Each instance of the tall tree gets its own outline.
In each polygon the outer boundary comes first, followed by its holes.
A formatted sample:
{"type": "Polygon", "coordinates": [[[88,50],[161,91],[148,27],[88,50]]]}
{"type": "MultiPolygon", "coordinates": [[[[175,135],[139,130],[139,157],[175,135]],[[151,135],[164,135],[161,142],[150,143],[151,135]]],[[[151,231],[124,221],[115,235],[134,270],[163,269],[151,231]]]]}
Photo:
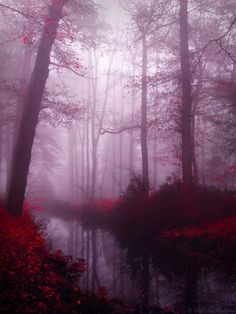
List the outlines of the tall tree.
{"type": "Polygon", "coordinates": [[[191,78],[189,56],[189,39],[188,16],[188,0],[180,0],[180,48],[181,70],[182,96],[182,167],[183,181],[186,188],[188,188],[191,186],[193,177],[192,172],[192,142],[192,101],[191,82],[191,78]]]}
{"type": "Polygon", "coordinates": [[[50,55],[53,43],[55,42],[59,22],[62,16],[62,10],[67,1],[68,0],[61,0],[59,1],[53,1],[49,7],[49,13],[45,20],[41,40],[38,48],[37,55],[24,103],[23,111],[15,146],[12,162],[11,172],[8,185],[7,206],[8,212],[15,215],[21,215],[23,210],[23,205],[29,167],[31,159],[31,153],[40,110],[41,102],[45,86],[49,73],[50,55]]]}

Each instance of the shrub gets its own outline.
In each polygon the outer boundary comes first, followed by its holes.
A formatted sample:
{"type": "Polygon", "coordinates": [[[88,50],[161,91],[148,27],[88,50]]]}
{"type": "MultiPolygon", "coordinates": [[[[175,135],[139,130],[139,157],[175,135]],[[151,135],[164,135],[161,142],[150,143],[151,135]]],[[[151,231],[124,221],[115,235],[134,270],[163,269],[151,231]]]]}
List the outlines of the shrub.
{"type": "Polygon", "coordinates": [[[0,212],[0,249],[1,253],[0,258],[0,313],[78,313],[78,300],[80,291],[77,285],[79,276],[84,270],[84,261],[79,259],[77,263],[72,263],[71,257],[63,255],[61,251],[51,253],[46,247],[42,234],[38,231],[38,227],[33,221],[29,213],[25,213],[23,217],[13,217],[9,215],[1,207],[0,212]]]}

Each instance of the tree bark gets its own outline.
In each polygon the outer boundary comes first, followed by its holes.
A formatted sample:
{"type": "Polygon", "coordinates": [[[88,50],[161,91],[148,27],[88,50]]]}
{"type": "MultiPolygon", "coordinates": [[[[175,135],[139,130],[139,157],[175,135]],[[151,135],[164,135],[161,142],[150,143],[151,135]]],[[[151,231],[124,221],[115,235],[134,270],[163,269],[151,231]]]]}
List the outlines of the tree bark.
{"type": "Polygon", "coordinates": [[[53,2],[49,8],[49,12],[45,22],[40,44],[39,45],[36,59],[24,103],[22,118],[19,126],[19,130],[16,141],[14,153],[12,161],[11,172],[8,185],[7,206],[7,211],[14,215],[22,215],[25,191],[27,182],[27,178],[31,157],[31,153],[36,130],[41,104],[41,102],[45,86],[49,73],[50,55],[53,44],[55,40],[59,22],[62,16],[62,10],[67,0],[62,0],[55,2],[53,2]]]}
{"type": "Polygon", "coordinates": [[[142,174],[143,182],[147,185],[149,180],[148,175],[149,177],[148,168],[148,157],[147,136],[147,48],[146,37],[144,33],[143,32],[142,41],[142,85],[141,106],[141,142],[142,164],[142,174]]]}
{"type": "MultiPolygon", "coordinates": [[[[123,183],[123,146],[123,132],[120,133],[119,144],[119,191],[120,195],[122,193],[123,183]]],[[[121,125],[123,125],[124,117],[124,102],[123,85],[123,74],[121,74],[120,79],[121,97],[121,115],[120,119],[121,121],[121,125]]]]}
{"type": "Polygon", "coordinates": [[[192,147],[191,124],[192,120],[191,116],[192,112],[192,106],[191,83],[191,79],[189,57],[188,34],[188,0],[181,0],[180,3],[180,48],[181,70],[182,96],[182,172],[184,185],[188,190],[192,184],[192,147]]]}
{"type": "MultiPolygon", "coordinates": [[[[2,134],[2,126],[0,123],[0,192],[2,192],[3,185],[2,180],[2,137],[3,139],[2,134]]],[[[0,115],[1,113],[1,108],[0,109],[0,115]]],[[[1,102],[0,105],[1,106],[1,102]]]]}

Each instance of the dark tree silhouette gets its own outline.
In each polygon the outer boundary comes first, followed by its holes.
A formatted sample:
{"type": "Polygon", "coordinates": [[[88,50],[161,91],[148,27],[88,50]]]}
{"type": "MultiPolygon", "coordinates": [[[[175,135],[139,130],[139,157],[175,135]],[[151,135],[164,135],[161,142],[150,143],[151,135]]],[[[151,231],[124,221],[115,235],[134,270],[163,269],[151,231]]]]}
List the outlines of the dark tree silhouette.
{"type": "Polygon", "coordinates": [[[180,3],[180,47],[181,69],[182,93],[182,166],[183,180],[186,187],[189,188],[192,183],[192,151],[191,138],[192,140],[191,131],[192,100],[191,89],[191,79],[189,58],[188,29],[188,0],[181,0],[180,3]]]}
{"type": "Polygon", "coordinates": [[[61,0],[59,1],[53,1],[49,8],[49,12],[46,18],[40,44],[39,45],[36,59],[24,103],[23,112],[16,141],[12,162],[11,172],[8,185],[7,206],[8,212],[15,215],[21,215],[23,211],[23,205],[29,167],[31,159],[31,153],[35,135],[42,98],[45,86],[49,73],[50,55],[53,44],[56,38],[57,30],[62,14],[62,10],[67,1],[68,0],[61,0]]]}

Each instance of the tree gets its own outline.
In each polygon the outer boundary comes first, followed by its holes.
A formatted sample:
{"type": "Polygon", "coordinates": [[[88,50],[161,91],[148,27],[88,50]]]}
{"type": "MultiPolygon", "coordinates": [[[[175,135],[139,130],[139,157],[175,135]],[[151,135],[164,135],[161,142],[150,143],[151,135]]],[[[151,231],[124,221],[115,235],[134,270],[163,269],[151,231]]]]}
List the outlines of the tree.
{"type": "Polygon", "coordinates": [[[189,35],[188,28],[188,0],[180,0],[180,11],[179,15],[180,21],[180,47],[181,69],[182,97],[182,166],[183,180],[187,192],[192,184],[193,177],[192,174],[192,148],[192,106],[191,83],[191,79],[189,57],[189,48],[188,39],[189,35]]]}
{"type": "Polygon", "coordinates": [[[7,210],[14,215],[21,215],[23,211],[24,196],[27,182],[27,178],[31,157],[31,153],[40,110],[41,102],[46,82],[49,74],[50,54],[53,44],[56,38],[57,30],[62,14],[62,10],[67,1],[68,0],[61,0],[59,1],[53,1],[50,6],[47,18],[45,19],[43,31],[40,43],[38,48],[37,55],[24,103],[22,118],[20,123],[12,161],[12,165],[8,188],[7,203],[7,210]]]}
{"type": "MultiPolygon", "coordinates": [[[[27,177],[31,156],[31,152],[38,120],[39,114],[41,107],[41,103],[45,86],[49,73],[50,55],[55,39],[56,39],[59,23],[63,16],[63,9],[68,1],[66,0],[60,0],[56,1],[52,1],[50,5],[47,17],[45,18],[43,30],[37,53],[36,59],[30,81],[24,101],[24,105],[22,117],[20,123],[12,161],[12,167],[8,186],[7,205],[8,211],[15,215],[22,215],[25,190],[27,181],[27,177]]],[[[89,2],[84,4],[77,3],[77,5],[80,9],[80,11],[88,13],[94,12],[92,6],[89,2]]]]}

